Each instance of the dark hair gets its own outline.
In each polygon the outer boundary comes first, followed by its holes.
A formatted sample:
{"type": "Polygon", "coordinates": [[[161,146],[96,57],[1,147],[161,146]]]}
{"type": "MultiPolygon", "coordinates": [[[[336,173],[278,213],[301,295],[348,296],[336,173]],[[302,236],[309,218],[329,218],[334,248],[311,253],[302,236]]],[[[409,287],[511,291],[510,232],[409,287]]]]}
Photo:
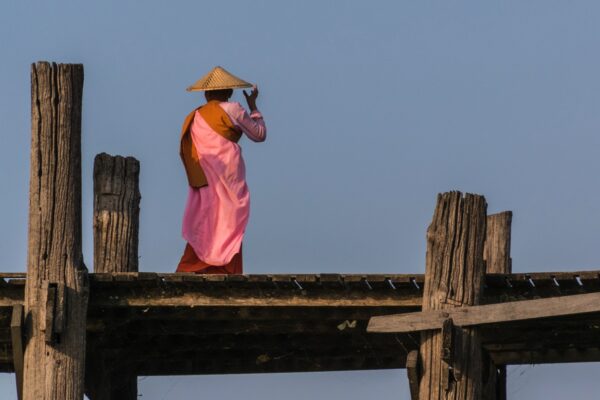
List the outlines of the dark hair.
{"type": "Polygon", "coordinates": [[[205,97],[209,98],[222,99],[227,99],[231,97],[233,93],[233,89],[217,89],[219,90],[214,90],[206,91],[205,97]]]}

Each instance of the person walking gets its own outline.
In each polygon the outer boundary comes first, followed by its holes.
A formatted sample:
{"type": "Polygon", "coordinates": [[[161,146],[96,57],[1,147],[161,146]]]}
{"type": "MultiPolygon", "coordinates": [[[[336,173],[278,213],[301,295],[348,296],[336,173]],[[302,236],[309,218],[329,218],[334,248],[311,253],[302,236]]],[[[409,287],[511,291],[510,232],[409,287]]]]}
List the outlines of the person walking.
{"type": "Polygon", "coordinates": [[[186,90],[191,91],[204,91],[206,103],[193,111],[185,118],[181,134],[180,155],[188,178],[189,190],[182,223],[182,235],[187,243],[176,272],[193,272],[203,274],[243,274],[242,243],[249,216],[250,198],[245,175],[245,166],[239,141],[244,134],[253,142],[263,142],[266,138],[266,125],[255,103],[260,91],[257,87],[233,75],[218,65],[186,90]],[[253,88],[250,93],[243,91],[250,113],[239,103],[229,101],[235,88],[253,88]]]}

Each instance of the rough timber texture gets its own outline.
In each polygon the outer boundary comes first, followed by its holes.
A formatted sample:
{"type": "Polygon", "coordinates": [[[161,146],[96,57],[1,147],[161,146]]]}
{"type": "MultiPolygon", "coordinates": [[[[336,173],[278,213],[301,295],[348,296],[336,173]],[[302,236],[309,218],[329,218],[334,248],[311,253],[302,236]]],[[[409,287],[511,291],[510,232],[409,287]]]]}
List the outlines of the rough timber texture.
{"type": "Polygon", "coordinates": [[[132,157],[111,156],[105,153],[96,156],[94,163],[94,272],[138,272],[138,245],[140,193],[139,188],[139,174],[140,168],[138,160],[132,157]]]}
{"type": "MultiPolygon", "coordinates": [[[[484,259],[486,263],[486,273],[491,273],[510,274],[512,271],[512,260],[510,255],[511,241],[511,234],[512,214],[511,210],[487,216],[487,232],[484,250],[484,259]]],[[[500,365],[496,365],[490,360],[486,359],[483,363],[487,363],[487,368],[484,368],[483,397],[486,400],[506,400],[506,366],[500,365]]]]}
{"type": "Polygon", "coordinates": [[[24,358],[24,380],[23,399],[28,400],[82,400],[85,359],[86,319],[88,295],[88,280],[81,249],[81,107],[83,83],[83,66],[76,64],[52,64],[41,62],[32,66],[31,75],[32,99],[32,126],[27,277],[25,300],[25,315],[28,338],[24,358]],[[53,333],[47,342],[47,332],[50,328],[53,333]]]}
{"type": "MultiPolygon", "coordinates": [[[[96,156],[94,164],[94,271],[102,273],[124,272],[133,273],[138,271],[139,203],[140,205],[139,178],[140,166],[138,160],[132,157],[111,156],[103,153],[96,156]]],[[[90,338],[88,345],[89,358],[86,379],[86,391],[91,400],[137,400],[137,376],[124,368],[119,369],[109,364],[124,365],[122,357],[110,360],[100,348],[104,338],[90,338]]]]}
{"type": "MultiPolygon", "coordinates": [[[[483,251],[486,229],[486,200],[481,196],[452,192],[439,195],[432,222],[427,233],[426,270],[422,310],[432,310],[479,304],[481,295],[484,274],[483,251]]],[[[443,352],[444,336],[449,339],[441,330],[421,332],[420,358],[422,374],[419,393],[419,400],[460,399],[481,399],[481,382],[482,350],[480,337],[476,329],[454,327],[450,350],[443,352]]]]}
{"type": "Polygon", "coordinates": [[[512,270],[512,260],[510,255],[511,237],[512,211],[506,211],[500,213],[494,214],[487,217],[487,234],[484,251],[484,259],[486,262],[486,273],[493,273],[510,274],[512,270]]]}

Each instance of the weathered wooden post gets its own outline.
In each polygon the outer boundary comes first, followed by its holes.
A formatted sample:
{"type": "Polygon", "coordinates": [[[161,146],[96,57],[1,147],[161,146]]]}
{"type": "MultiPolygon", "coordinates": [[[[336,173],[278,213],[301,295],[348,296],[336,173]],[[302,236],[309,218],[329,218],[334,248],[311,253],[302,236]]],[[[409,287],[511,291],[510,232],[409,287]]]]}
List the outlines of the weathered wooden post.
{"type": "Polygon", "coordinates": [[[96,155],[94,162],[94,272],[138,272],[139,203],[140,205],[139,176],[140,168],[139,161],[132,157],[111,156],[105,153],[96,155]]]}
{"type": "MultiPolygon", "coordinates": [[[[94,271],[107,273],[118,272],[138,272],[138,246],[140,193],[139,188],[139,178],[140,166],[138,160],[132,157],[111,156],[103,153],[96,156],[94,163],[94,271]]],[[[88,394],[92,400],[133,400],[137,399],[137,377],[118,365],[120,360],[109,360],[101,349],[97,349],[97,343],[90,342],[88,347],[90,356],[89,369],[86,385],[88,394]]]]}
{"type": "MultiPolygon", "coordinates": [[[[439,194],[432,222],[427,233],[426,271],[423,301],[423,311],[479,304],[484,274],[483,250],[486,232],[486,215],[487,205],[483,196],[468,194],[464,196],[459,192],[439,194]]],[[[421,333],[421,342],[419,356],[421,367],[421,376],[419,390],[419,400],[458,399],[480,399],[482,390],[482,351],[480,339],[477,329],[454,327],[451,319],[446,319],[442,330],[428,330],[421,333]]]]}
{"type": "MultiPolygon", "coordinates": [[[[510,255],[511,237],[512,211],[506,211],[500,213],[494,214],[487,217],[487,232],[484,250],[484,258],[486,265],[486,273],[491,273],[510,274],[512,271],[512,260],[510,255]]],[[[494,365],[492,361],[488,360],[488,367],[483,370],[488,372],[484,378],[484,382],[483,398],[487,400],[506,400],[506,366],[501,365],[499,366],[494,365]]]]}
{"type": "Polygon", "coordinates": [[[87,303],[88,299],[88,280],[81,249],[81,117],[83,78],[83,66],[79,64],[59,64],[40,62],[32,65],[31,76],[32,126],[27,275],[25,298],[25,311],[27,340],[24,354],[23,395],[24,400],[56,399],[61,400],[82,400],[84,384],[87,303]]]}
{"type": "Polygon", "coordinates": [[[494,214],[487,217],[487,234],[484,253],[484,259],[486,262],[486,273],[510,274],[512,271],[512,260],[510,255],[511,237],[512,211],[506,211],[500,213],[494,214]]]}

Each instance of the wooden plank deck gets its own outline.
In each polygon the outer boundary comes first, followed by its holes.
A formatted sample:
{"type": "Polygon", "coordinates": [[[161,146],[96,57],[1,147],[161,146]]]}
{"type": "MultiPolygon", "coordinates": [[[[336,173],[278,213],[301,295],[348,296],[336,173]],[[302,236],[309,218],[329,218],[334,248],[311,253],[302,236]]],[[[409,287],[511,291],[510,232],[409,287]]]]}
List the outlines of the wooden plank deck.
{"type": "MultiPolygon", "coordinates": [[[[122,273],[118,274],[90,274],[91,291],[87,325],[89,358],[101,354],[107,359],[119,359],[139,375],[209,374],[346,370],[404,368],[407,354],[418,347],[419,334],[366,333],[366,326],[372,316],[420,311],[424,275],[341,275],[337,274],[301,275],[200,276],[187,274],[122,273]]],[[[481,328],[484,346],[495,361],[508,364],[592,361],[600,361],[600,313],[503,324],[501,330],[492,325],[481,328]]],[[[600,292],[600,271],[487,275],[483,303],[490,304],[512,301],[600,292]]],[[[0,274],[0,372],[14,372],[11,333],[12,307],[23,302],[25,274],[0,274]]]]}

